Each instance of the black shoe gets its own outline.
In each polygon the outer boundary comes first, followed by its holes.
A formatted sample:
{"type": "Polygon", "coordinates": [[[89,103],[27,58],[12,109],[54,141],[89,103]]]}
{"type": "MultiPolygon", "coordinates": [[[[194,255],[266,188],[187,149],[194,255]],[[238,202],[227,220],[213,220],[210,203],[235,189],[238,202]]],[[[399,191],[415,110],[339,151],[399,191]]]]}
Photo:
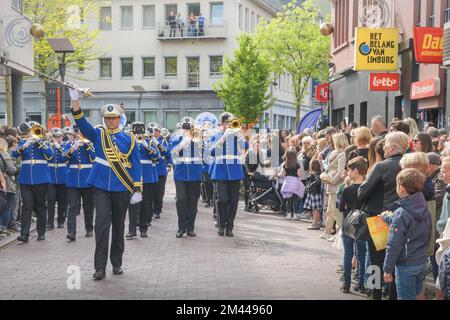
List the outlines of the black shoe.
{"type": "Polygon", "coordinates": [[[17,240],[24,243],[28,243],[29,242],[29,238],[21,235],[22,236],[17,237],[17,240]]]}
{"type": "Polygon", "coordinates": [[[343,286],[341,289],[342,293],[345,293],[346,294],[350,293],[350,287],[348,286],[343,286]]]}
{"type": "Polygon", "coordinates": [[[126,240],[132,240],[137,238],[137,237],[136,233],[128,233],[126,236],[126,240]]]}
{"type": "Polygon", "coordinates": [[[140,233],[140,237],[143,238],[148,238],[147,232],[145,231],[144,231],[140,233]]]}
{"type": "Polygon", "coordinates": [[[188,231],[187,234],[189,237],[196,237],[196,233],[193,231],[188,231]]]}
{"type": "Polygon", "coordinates": [[[113,271],[113,275],[121,275],[123,274],[123,270],[119,267],[120,268],[114,268],[113,271]]]}
{"type": "Polygon", "coordinates": [[[225,232],[224,228],[219,228],[218,235],[223,237],[225,233],[225,232]]]}
{"type": "Polygon", "coordinates": [[[232,237],[234,236],[232,231],[231,230],[227,230],[225,234],[227,235],[225,236],[232,237]]]}
{"type": "Polygon", "coordinates": [[[50,231],[54,230],[54,226],[47,225],[49,226],[46,227],[46,231],[50,231]]]}
{"type": "Polygon", "coordinates": [[[59,229],[63,229],[64,227],[64,223],[60,224],[58,224],[57,228],[59,229]]]}
{"type": "Polygon", "coordinates": [[[97,271],[96,271],[93,276],[93,280],[102,280],[104,279],[106,275],[105,271],[101,270],[97,271]]]}
{"type": "Polygon", "coordinates": [[[148,222],[147,225],[149,227],[152,225],[151,222],[148,222]]]}
{"type": "Polygon", "coordinates": [[[45,240],[45,235],[38,235],[37,240],[37,241],[41,241],[45,240]]]}
{"type": "Polygon", "coordinates": [[[70,242],[76,241],[76,236],[73,234],[68,234],[66,237],[69,241],[70,242]]]}
{"type": "Polygon", "coordinates": [[[93,236],[93,232],[91,231],[87,231],[85,236],[88,238],[93,236]]]}
{"type": "Polygon", "coordinates": [[[185,232],[183,231],[181,231],[179,230],[176,235],[176,238],[180,238],[183,237],[183,236],[185,232]]]}
{"type": "Polygon", "coordinates": [[[155,214],[154,219],[160,219],[160,214],[155,214]]]}

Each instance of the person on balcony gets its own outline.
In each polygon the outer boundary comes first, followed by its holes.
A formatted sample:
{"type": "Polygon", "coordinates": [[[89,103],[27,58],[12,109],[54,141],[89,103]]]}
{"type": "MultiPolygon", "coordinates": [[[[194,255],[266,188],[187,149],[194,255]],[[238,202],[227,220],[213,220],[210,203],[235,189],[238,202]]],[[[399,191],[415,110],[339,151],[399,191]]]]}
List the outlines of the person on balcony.
{"type": "Polygon", "coordinates": [[[177,26],[180,33],[181,37],[183,37],[184,31],[183,33],[184,29],[185,23],[183,18],[182,17],[180,13],[178,13],[176,19],[177,26]]]}
{"type": "Polygon", "coordinates": [[[198,36],[204,36],[205,17],[200,13],[197,19],[198,23],[199,33],[198,31],[198,36]]]}
{"type": "Polygon", "coordinates": [[[174,12],[170,12],[169,16],[167,17],[167,21],[169,25],[170,29],[170,37],[175,37],[176,33],[177,24],[176,20],[176,16],[175,16],[174,12]]]}
{"type": "Polygon", "coordinates": [[[193,13],[191,12],[190,16],[188,18],[188,36],[192,37],[195,36],[196,36],[196,24],[197,20],[193,13]]]}

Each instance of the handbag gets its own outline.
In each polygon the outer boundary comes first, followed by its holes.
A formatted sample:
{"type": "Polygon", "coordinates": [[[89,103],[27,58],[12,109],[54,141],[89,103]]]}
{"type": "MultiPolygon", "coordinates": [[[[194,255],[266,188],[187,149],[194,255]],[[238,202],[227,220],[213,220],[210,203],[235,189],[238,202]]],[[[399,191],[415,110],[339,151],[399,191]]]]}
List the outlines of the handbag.
{"type": "Polygon", "coordinates": [[[365,241],[369,240],[370,236],[368,226],[366,220],[367,216],[366,212],[362,210],[354,209],[347,216],[344,220],[342,225],[342,229],[343,233],[347,235],[356,240],[360,240],[365,241]]]}
{"type": "Polygon", "coordinates": [[[325,184],[329,184],[331,182],[332,178],[327,172],[323,172],[320,176],[320,178],[321,182],[325,184]]]}

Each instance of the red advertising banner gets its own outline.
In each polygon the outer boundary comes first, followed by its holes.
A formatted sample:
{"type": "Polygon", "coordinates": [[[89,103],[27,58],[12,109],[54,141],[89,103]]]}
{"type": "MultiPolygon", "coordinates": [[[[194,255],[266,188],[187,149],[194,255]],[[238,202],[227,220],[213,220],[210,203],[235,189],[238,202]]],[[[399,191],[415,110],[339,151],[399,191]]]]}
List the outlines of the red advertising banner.
{"type": "Polygon", "coordinates": [[[436,79],[431,79],[423,81],[415,82],[411,84],[411,89],[410,96],[411,100],[416,100],[421,99],[438,96],[440,93],[440,79],[438,78],[434,78],[436,79]]]}
{"type": "Polygon", "coordinates": [[[372,91],[399,91],[400,74],[396,73],[371,73],[369,79],[369,90],[372,91]]]}
{"type": "Polygon", "coordinates": [[[315,88],[315,97],[317,101],[323,103],[327,103],[328,101],[328,93],[329,87],[328,83],[324,83],[326,84],[317,85],[315,88]]]}
{"type": "Polygon", "coordinates": [[[420,63],[435,64],[443,64],[443,28],[418,27],[414,27],[414,46],[416,61],[420,63]]]}

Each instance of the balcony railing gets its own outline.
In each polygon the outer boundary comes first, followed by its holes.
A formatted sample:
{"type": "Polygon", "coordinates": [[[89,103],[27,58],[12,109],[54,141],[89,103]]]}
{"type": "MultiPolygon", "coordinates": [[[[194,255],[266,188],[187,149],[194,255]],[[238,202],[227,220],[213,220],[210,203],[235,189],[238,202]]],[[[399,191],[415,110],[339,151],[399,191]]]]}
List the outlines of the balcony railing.
{"type": "Polygon", "coordinates": [[[198,73],[194,72],[192,73],[184,73],[175,75],[157,74],[155,77],[158,86],[158,90],[165,91],[178,91],[191,90],[195,91],[200,90],[212,90],[211,85],[216,81],[221,79],[221,76],[214,75],[214,76],[207,73],[198,73]]]}
{"type": "Polygon", "coordinates": [[[186,23],[182,26],[176,25],[170,25],[168,21],[157,22],[158,30],[158,40],[174,40],[197,39],[226,39],[226,21],[224,21],[220,24],[217,23],[213,25],[206,23],[202,29],[197,23],[193,25],[186,23]]]}

